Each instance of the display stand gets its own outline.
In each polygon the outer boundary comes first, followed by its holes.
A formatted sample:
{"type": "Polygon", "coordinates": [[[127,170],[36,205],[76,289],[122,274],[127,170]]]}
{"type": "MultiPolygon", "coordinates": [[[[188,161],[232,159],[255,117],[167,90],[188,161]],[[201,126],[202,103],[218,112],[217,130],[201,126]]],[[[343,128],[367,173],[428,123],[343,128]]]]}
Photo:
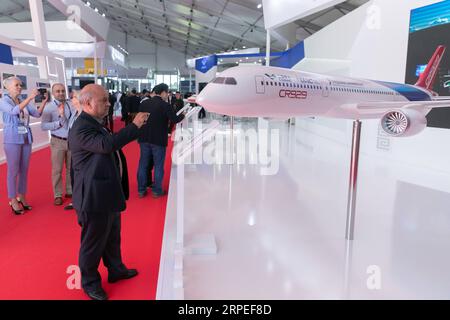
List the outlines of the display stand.
{"type": "MultiPolygon", "coordinates": [[[[179,110],[176,114],[178,116],[183,113],[187,114],[192,108],[190,103],[186,103],[183,108],[179,110]]],[[[182,122],[180,122],[179,126],[181,131],[182,131],[184,126],[188,126],[187,125],[186,121],[185,123],[186,115],[182,122]]]]}
{"type": "MultiPolygon", "coordinates": [[[[202,255],[203,254],[213,255],[217,253],[217,245],[213,234],[207,234],[197,235],[193,237],[185,247],[184,240],[184,203],[185,189],[184,185],[185,165],[185,161],[194,151],[202,146],[205,142],[210,140],[215,135],[219,128],[220,124],[218,121],[213,121],[198,134],[193,136],[192,139],[180,140],[174,149],[173,160],[177,167],[177,225],[176,242],[174,256],[174,275],[173,282],[175,293],[175,298],[180,300],[184,299],[183,272],[183,258],[184,254],[202,255]]],[[[193,112],[189,117],[192,117],[193,112]]]]}
{"type": "Polygon", "coordinates": [[[350,299],[351,276],[352,275],[353,253],[353,248],[354,242],[352,241],[345,241],[345,258],[343,286],[343,295],[342,299],[346,300],[350,299]]]}
{"type": "MultiPolygon", "coordinates": [[[[189,120],[192,119],[190,118],[195,119],[194,116],[197,116],[201,109],[201,107],[190,107],[189,105],[189,108],[186,108],[187,112],[180,126],[182,131],[185,129],[187,129],[189,125],[189,120]]],[[[184,109],[183,107],[182,111],[184,109]]],[[[180,111],[181,113],[181,110],[180,111]]]]}
{"type": "Polygon", "coordinates": [[[347,211],[346,234],[346,240],[350,241],[354,240],[354,228],[356,212],[355,211],[356,207],[357,185],[358,171],[359,157],[360,147],[361,125],[361,121],[356,119],[353,123],[353,130],[352,147],[351,158],[350,173],[348,194],[347,211]]]}
{"type": "Polygon", "coordinates": [[[234,133],[234,118],[235,117],[231,116],[230,121],[230,136],[231,134],[230,140],[230,142],[231,160],[233,166],[235,161],[234,156],[234,140],[235,142],[234,133]]]}

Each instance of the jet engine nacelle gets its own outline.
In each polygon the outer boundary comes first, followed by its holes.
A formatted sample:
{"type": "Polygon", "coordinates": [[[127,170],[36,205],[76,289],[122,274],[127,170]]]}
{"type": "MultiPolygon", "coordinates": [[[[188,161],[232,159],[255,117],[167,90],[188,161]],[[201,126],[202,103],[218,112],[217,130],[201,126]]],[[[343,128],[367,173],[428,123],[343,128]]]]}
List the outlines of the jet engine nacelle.
{"type": "Polygon", "coordinates": [[[381,124],[382,128],[388,135],[398,137],[407,137],[415,135],[419,133],[424,130],[427,126],[427,120],[425,115],[419,111],[412,109],[403,109],[401,110],[395,110],[387,112],[381,119],[381,124]]]}

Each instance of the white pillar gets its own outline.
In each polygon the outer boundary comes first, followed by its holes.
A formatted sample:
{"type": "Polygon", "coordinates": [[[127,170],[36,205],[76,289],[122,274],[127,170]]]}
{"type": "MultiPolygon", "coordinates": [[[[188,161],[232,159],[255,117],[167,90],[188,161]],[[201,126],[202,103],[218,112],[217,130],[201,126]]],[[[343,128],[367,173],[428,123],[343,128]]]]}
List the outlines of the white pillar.
{"type": "Polygon", "coordinates": [[[192,84],[191,86],[192,80],[192,69],[189,69],[189,92],[192,92],[192,84]]]}
{"type": "Polygon", "coordinates": [[[97,40],[95,36],[94,39],[94,72],[95,80],[95,84],[97,84],[98,75],[97,58],[97,40]]]}
{"type": "Polygon", "coordinates": [[[266,66],[270,66],[270,61],[271,43],[271,36],[269,28],[267,31],[266,42],[266,66]]]}
{"type": "Polygon", "coordinates": [[[103,74],[104,68],[104,60],[105,59],[101,58],[100,69],[100,73],[101,77],[104,77],[104,72],[103,74]]]}
{"type": "Polygon", "coordinates": [[[74,67],[73,58],[71,58],[71,79],[72,87],[74,87],[74,82],[73,78],[75,77],[75,71],[74,67]]]}
{"type": "MultiPolygon", "coordinates": [[[[45,24],[45,20],[43,8],[42,0],[29,0],[29,3],[32,21],[33,30],[35,41],[35,46],[43,49],[48,50],[47,38],[45,24]]],[[[46,56],[37,56],[40,78],[44,79],[48,79],[48,62],[46,56]]]]}

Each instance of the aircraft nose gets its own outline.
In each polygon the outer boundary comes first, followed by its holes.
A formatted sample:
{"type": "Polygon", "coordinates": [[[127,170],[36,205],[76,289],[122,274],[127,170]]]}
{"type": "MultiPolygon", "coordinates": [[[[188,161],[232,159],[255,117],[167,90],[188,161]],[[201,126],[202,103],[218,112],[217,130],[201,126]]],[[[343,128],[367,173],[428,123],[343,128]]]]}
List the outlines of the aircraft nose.
{"type": "Polygon", "coordinates": [[[208,103],[208,97],[207,88],[204,88],[197,97],[196,102],[199,105],[203,107],[207,107],[208,103]]]}

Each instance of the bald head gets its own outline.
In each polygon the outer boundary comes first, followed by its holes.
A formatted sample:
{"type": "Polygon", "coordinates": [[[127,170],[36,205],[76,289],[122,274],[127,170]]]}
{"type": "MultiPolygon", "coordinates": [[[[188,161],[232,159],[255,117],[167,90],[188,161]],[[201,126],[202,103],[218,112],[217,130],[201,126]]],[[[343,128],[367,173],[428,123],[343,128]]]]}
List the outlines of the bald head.
{"type": "Polygon", "coordinates": [[[95,84],[89,84],[82,89],[80,93],[78,98],[84,112],[85,112],[96,118],[101,119],[108,115],[109,108],[110,106],[107,92],[102,86],[95,84]]]}

